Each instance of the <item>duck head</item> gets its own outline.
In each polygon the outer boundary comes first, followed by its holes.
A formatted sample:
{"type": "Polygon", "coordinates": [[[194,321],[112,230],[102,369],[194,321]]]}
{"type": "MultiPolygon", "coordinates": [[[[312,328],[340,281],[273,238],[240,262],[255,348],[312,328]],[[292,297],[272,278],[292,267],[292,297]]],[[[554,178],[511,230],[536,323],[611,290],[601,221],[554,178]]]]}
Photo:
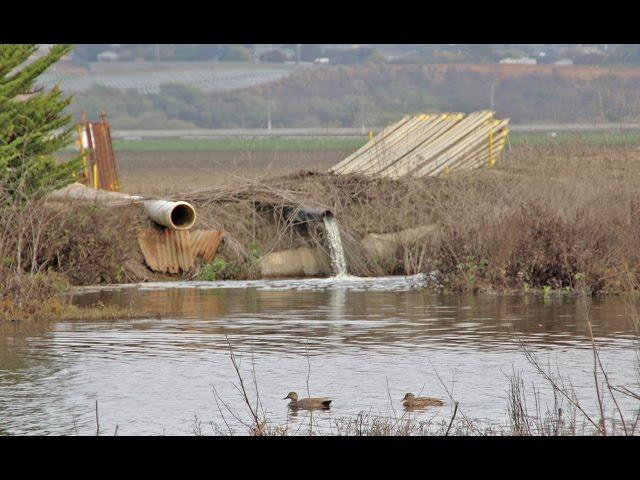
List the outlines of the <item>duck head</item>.
{"type": "Polygon", "coordinates": [[[411,393],[406,393],[402,401],[410,401],[414,399],[415,399],[415,395],[411,393]]]}
{"type": "Polygon", "coordinates": [[[296,392],[290,392],[287,396],[282,399],[289,399],[295,402],[298,400],[298,396],[296,392]]]}

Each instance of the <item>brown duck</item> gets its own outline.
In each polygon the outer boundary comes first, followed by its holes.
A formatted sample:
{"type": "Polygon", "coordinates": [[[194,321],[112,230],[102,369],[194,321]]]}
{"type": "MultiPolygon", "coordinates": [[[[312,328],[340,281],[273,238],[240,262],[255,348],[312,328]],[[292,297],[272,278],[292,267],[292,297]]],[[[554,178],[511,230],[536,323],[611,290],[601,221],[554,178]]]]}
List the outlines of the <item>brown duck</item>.
{"type": "Polygon", "coordinates": [[[402,400],[405,408],[410,409],[416,409],[428,407],[433,406],[442,406],[445,404],[440,400],[435,398],[425,397],[417,397],[411,393],[407,393],[402,400]]]}
{"type": "Polygon", "coordinates": [[[296,392],[290,392],[284,399],[289,399],[291,400],[288,405],[290,409],[295,409],[316,410],[320,409],[324,410],[329,409],[331,404],[332,400],[325,397],[313,398],[306,398],[298,399],[298,396],[296,392]]]}

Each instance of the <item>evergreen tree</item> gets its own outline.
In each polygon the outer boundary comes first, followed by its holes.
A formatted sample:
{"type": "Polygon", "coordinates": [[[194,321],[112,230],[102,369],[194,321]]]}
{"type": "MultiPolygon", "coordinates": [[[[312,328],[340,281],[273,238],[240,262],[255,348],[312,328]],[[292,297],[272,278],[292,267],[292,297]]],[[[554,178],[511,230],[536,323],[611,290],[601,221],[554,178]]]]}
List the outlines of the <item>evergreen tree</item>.
{"type": "Polygon", "coordinates": [[[13,44],[0,44],[0,187],[21,201],[41,196],[56,188],[60,188],[74,181],[83,166],[79,157],[65,163],[57,161],[52,154],[73,142],[74,127],[70,122],[72,116],[63,112],[69,104],[72,98],[64,96],[58,86],[48,91],[35,85],[38,77],[49,67],[72,50],[72,45],[54,45],[45,56],[33,60],[32,56],[37,50],[37,45],[13,44]]]}

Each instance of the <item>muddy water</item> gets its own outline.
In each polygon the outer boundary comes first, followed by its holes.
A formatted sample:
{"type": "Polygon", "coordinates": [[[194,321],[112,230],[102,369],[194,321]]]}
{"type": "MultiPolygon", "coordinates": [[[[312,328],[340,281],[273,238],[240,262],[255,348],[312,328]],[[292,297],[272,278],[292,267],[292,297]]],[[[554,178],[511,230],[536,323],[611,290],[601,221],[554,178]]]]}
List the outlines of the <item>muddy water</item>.
{"type": "MultiPolygon", "coordinates": [[[[58,322],[38,332],[4,330],[0,335],[0,432],[15,434],[96,434],[96,400],[102,434],[141,434],[193,434],[196,416],[204,433],[213,433],[210,421],[226,430],[214,398],[213,387],[227,404],[243,418],[248,418],[233,383],[238,383],[228,354],[226,335],[241,359],[241,369],[249,386],[255,370],[262,405],[270,421],[304,432],[310,418],[304,413],[290,415],[283,398],[291,389],[306,397],[307,379],[311,394],[332,397],[332,410],[314,414],[313,422],[329,434],[339,418],[363,411],[384,415],[401,414],[400,398],[408,391],[443,398],[446,406],[411,415],[421,419],[447,419],[453,406],[436,372],[457,400],[467,417],[496,425],[506,424],[507,375],[521,370],[526,386],[538,385],[546,402],[552,394],[519,350],[518,337],[527,341],[542,362],[559,368],[566,380],[570,379],[588,410],[595,411],[590,342],[578,304],[570,298],[438,296],[414,290],[419,278],[361,279],[183,283],[88,289],[74,296],[79,306],[102,302],[156,311],[162,318],[101,322],[58,322]]],[[[611,381],[636,387],[636,339],[624,302],[614,299],[592,302],[589,312],[611,381]]],[[[231,428],[238,433],[246,432],[239,422],[227,415],[231,428]]],[[[637,406],[622,399],[622,407],[630,411],[637,406]]]]}

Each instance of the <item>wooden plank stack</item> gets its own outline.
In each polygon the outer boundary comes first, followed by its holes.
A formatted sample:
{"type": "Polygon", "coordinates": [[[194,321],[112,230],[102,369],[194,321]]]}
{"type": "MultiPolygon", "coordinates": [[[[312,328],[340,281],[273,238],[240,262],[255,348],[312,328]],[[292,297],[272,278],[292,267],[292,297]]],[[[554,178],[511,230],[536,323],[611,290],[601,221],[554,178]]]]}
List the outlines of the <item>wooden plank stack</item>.
{"type": "Polygon", "coordinates": [[[508,119],[502,120],[494,119],[492,111],[479,111],[467,115],[460,113],[426,114],[407,116],[387,127],[358,150],[328,170],[337,174],[362,174],[370,176],[382,176],[396,179],[406,176],[433,176],[458,170],[467,170],[484,166],[492,167],[500,157],[508,134],[508,119]]]}

